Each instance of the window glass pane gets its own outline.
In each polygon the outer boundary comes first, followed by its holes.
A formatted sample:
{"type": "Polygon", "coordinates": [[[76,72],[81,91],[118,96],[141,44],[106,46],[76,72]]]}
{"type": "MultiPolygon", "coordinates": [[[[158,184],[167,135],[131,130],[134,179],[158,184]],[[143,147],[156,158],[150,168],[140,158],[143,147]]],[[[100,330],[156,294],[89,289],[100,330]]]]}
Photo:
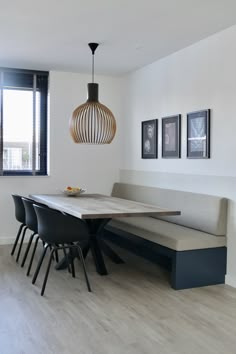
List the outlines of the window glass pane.
{"type": "Polygon", "coordinates": [[[0,175],[47,175],[47,106],[48,84],[48,72],[26,70],[22,69],[0,68],[1,80],[1,91],[2,99],[0,102],[0,108],[2,112],[0,123],[1,132],[0,136],[2,149],[0,149],[0,168],[0,175]],[[34,101],[34,95],[36,96],[34,101]]]}
{"type": "Polygon", "coordinates": [[[30,90],[19,90],[3,89],[3,147],[4,153],[3,170],[23,170],[27,171],[32,169],[32,151],[33,129],[33,92],[30,90]]]}
{"type": "Polygon", "coordinates": [[[40,98],[41,97],[39,93],[37,91],[36,94],[36,113],[35,132],[35,137],[36,149],[35,147],[36,153],[36,157],[35,155],[36,160],[35,165],[36,171],[40,170],[40,136],[41,128],[40,119],[41,115],[40,108],[41,105],[40,98]]]}

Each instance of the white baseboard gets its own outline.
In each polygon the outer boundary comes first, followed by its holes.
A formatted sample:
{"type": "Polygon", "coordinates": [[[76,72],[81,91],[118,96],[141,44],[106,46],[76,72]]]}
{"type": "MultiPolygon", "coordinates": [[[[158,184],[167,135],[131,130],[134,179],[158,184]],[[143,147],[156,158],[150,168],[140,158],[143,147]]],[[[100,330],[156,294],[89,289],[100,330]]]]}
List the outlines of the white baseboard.
{"type": "MultiPolygon", "coordinates": [[[[1,237],[0,235],[0,245],[10,245],[14,243],[15,239],[15,237],[1,237]]],[[[25,236],[24,243],[27,243],[29,239],[29,235],[26,234],[25,236]]]]}
{"type": "Polygon", "coordinates": [[[228,275],[226,275],[225,282],[226,284],[231,286],[235,288],[236,288],[236,278],[228,275]]]}
{"type": "Polygon", "coordinates": [[[14,243],[15,239],[14,237],[0,237],[0,245],[9,245],[14,243]]]}

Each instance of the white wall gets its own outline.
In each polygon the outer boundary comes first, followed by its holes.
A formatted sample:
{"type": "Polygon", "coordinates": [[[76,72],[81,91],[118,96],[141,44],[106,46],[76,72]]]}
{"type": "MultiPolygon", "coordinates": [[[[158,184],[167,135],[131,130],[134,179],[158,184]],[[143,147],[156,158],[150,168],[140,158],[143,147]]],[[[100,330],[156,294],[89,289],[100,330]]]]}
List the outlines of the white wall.
{"type": "Polygon", "coordinates": [[[141,69],[133,73],[126,78],[125,105],[125,127],[122,138],[122,157],[121,181],[147,185],[206,193],[225,196],[230,199],[228,230],[228,259],[227,282],[236,286],[236,178],[236,141],[235,137],[236,125],[236,25],[170,56],[141,69]],[[211,160],[200,160],[186,159],[186,113],[207,108],[211,108],[211,160]],[[182,113],[182,159],[161,159],[161,117],[182,113]],[[159,158],[155,160],[141,160],[141,121],[155,118],[159,118],[159,158]]]}
{"type": "Polygon", "coordinates": [[[108,77],[98,77],[97,80],[100,84],[100,101],[105,103],[115,114],[118,126],[117,135],[111,145],[102,146],[75,145],[70,137],[68,128],[69,118],[74,108],[86,100],[86,85],[90,80],[90,76],[61,72],[50,72],[50,177],[0,177],[0,208],[1,212],[0,243],[13,241],[18,225],[13,217],[14,211],[11,193],[27,195],[31,193],[54,193],[68,184],[86,187],[89,192],[110,193],[113,182],[119,179],[119,166],[121,181],[225,196],[230,199],[228,230],[228,259],[227,282],[236,286],[236,165],[235,161],[236,145],[235,133],[236,126],[236,27],[235,26],[137,71],[123,79],[108,77]],[[211,136],[211,160],[186,160],[186,113],[210,107],[212,113],[211,136]],[[178,160],[169,160],[161,159],[161,126],[160,117],[182,113],[182,158],[178,160]],[[159,158],[155,160],[141,160],[141,121],[159,117],[159,158]]]}
{"type": "Polygon", "coordinates": [[[85,102],[87,98],[87,83],[91,80],[90,76],[63,72],[50,72],[50,142],[49,146],[50,152],[50,176],[46,177],[0,177],[0,208],[1,212],[0,235],[0,243],[12,242],[13,238],[15,237],[18,225],[14,217],[14,209],[11,194],[16,193],[26,196],[31,193],[56,193],[68,185],[80,186],[86,188],[88,192],[97,192],[106,194],[110,194],[113,182],[119,179],[120,151],[121,101],[120,103],[120,96],[122,80],[118,78],[107,77],[101,76],[96,78],[100,85],[100,101],[109,107],[115,115],[117,123],[117,133],[113,141],[110,145],[97,146],[75,144],[72,140],[69,134],[69,119],[74,109],[80,104],[85,102]]]}

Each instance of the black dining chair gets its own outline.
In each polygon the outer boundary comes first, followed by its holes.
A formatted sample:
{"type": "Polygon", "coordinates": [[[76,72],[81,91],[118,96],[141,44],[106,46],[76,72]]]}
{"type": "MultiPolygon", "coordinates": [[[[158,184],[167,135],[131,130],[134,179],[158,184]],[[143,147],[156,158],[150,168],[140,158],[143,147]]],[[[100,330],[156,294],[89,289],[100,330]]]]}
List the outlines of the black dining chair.
{"type": "Polygon", "coordinates": [[[20,255],[24,239],[27,228],[28,228],[25,222],[25,210],[24,205],[22,200],[22,196],[14,194],[12,195],[13,199],[15,208],[15,214],[16,220],[20,222],[21,224],[18,231],[13,247],[11,253],[11,255],[14,255],[18,242],[20,238],[21,235],[21,238],[19,248],[17,253],[16,262],[18,262],[20,255]]]}
{"type": "Polygon", "coordinates": [[[31,283],[35,284],[41,267],[48,248],[51,246],[51,251],[41,291],[41,295],[44,295],[46,285],[54,253],[59,250],[63,250],[65,257],[68,257],[67,251],[69,250],[71,261],[72,276],[75,277],[75,271],[73,259],[73,252],[77,252],[82,265],[87,286],[89,293],[91,289],[87,274],[82,250],[81,248],[82,244],[89,242],[89,229],[84,221],[67,214],[64,214],[58,211],[33,204],[37,216],[38,224],[38,232],[39,236],[45,243],[44,247],[31,283]]]}
{"type": "MultiPolygon", "coordinates": [[[[29,264],[27,272],[27,277],[30,273],[35,253],[39,239],[38,232],[38,227],[37,216],[34,209],[33,204],[40,205],[47,208],[47,206],[41,203],[35,201],[31,199],[25,197],[21,197],[24,205],[25,211],[25,222],[28,228],[32,233],[29,239],[23,258],[21,265],[21,267],[24,267],[24,265],[31,247],[33,239],[35,238],[35,243],[34,247],[29,264]],[[34,237],[37,236],[36,238],[34,237]]],[[[58,262],[58,254],[56,251],[55,257],[57,262],[58,262]]]]}
{"type": "Polygon", "coordinates": [[[32,233],[29,239],[26,250],[24,254],[23,259],[21,265],[23,268],[28,255],[33,239],[37,234],[38,232],[37,222],[37,218],[33,205],[34,201],[28,198],[24,197],[22,197],[22,201],[25,209],[25,222],[29,230],[33,232],[32,233]]]}

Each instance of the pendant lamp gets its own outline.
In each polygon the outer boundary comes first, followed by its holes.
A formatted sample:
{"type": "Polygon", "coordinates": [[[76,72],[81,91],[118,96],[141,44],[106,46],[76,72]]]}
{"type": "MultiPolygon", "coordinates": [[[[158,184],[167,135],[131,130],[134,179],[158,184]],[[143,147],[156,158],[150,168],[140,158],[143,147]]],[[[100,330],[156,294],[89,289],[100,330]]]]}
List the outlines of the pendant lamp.
{"type": "Polygon", "coordinates": [[[115,135],[116,129],[116,122],[114,116],[110,110],[104,105],[99,102],[98,97],[98,83],[94,83],[94,53],[98,46],[98,43],[88,43],[89,46],[92,52],[92,83],[88,83],[88,97],[87,102],[77,107],[74,111],[72,117],[70,121],[70,132],[73,139],[75,143],[94,144],[109,144],[113,139],[115,135]]]}

